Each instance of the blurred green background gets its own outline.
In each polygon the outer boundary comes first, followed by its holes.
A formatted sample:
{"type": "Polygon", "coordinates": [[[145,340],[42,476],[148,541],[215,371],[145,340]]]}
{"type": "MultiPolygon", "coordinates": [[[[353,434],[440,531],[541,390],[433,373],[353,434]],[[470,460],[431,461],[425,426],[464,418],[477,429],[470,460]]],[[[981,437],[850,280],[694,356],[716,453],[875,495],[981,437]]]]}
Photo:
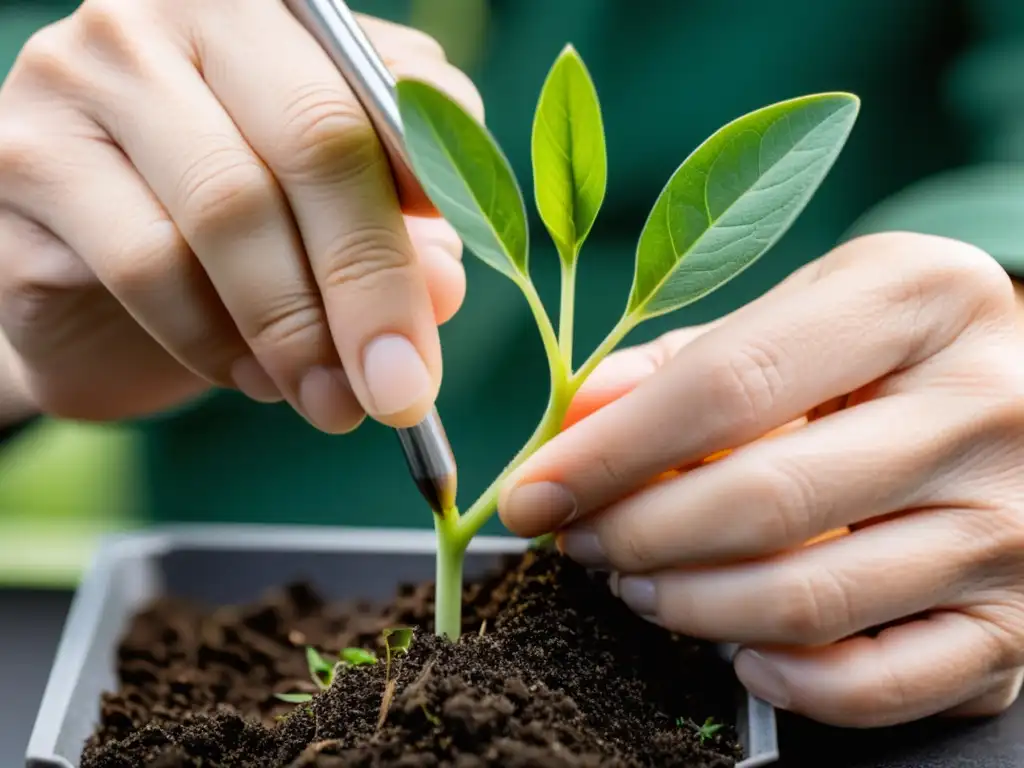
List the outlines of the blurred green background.
{"type": "Polygon", "coordinates": [[[0,584],[59,586],[74,584],[91,554],[97,536],[107,531],[128,528],[139,518],[139,498],[135,485],[138,476],[133,432],[127,428],[52,421],[44,421],[22,434],[13,444],[0,451],[0,584]]]}

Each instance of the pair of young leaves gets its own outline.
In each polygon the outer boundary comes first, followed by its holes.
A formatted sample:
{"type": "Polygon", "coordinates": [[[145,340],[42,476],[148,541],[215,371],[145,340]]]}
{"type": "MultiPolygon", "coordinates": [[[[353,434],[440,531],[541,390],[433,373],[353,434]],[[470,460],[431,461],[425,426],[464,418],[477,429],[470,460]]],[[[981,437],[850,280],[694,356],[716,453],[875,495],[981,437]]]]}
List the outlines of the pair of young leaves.
{"type": "MultiPolygon", "coordinates": [[[[306,646],[306,660],[310,677],[319,690],[327,690],[339,672],[349,667],[378,664],[377,654],[362,648],[352,647],[342,649],[337,661],[331,662],[320,654],[313,646],[306,646]]],[[[384,630],[381,637],[384,643],[386,655],[386,667],[385,678],[389,680],[392,657],[402,653],[407,653],[414,635],[412,628],[389,628],[384,630]]],[[[276,698],[287,703],[306,703],[312,700],[313,695],[305,693],[275,693],[276,698]]]]}
{"type": "MultiPolygon", "coordinates": [[[[641,233],[636,255],[634,280],[623,319],[631,328],[643,320],[679,309],[707,295],[747,268],[777,242],[813,196],[843,147],[859,112],[859,99],[849,93],[823,93],[781,102],[740,117],[715,133],[684,161],[662,190],[641,233]]],[[[436,207],[479,258],[521,286],[529,281],[527,216],[523,196],[508,161],[489,132],[444,93],[421,81],[401,80],[397,86],[399,106],[414,171],[436,207]]],[[[604,200],[607,184],[607,158],[600,106],[592,80],[577,52],[568,45],[556,60],[542,88],[533,124],[532,149],[536,205],[565,265],[573,267],[604,200]]]]}

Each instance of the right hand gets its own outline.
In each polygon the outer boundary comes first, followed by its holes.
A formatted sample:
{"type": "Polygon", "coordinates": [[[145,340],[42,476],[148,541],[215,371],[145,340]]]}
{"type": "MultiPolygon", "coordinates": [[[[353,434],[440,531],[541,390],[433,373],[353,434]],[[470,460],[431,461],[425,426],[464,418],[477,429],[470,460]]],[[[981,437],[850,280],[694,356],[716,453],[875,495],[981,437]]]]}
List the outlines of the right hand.
{"type": "MultiPolygon", "coordinates": [[[[94,420],[134,417],[170,408],[216,385],[236,389],[261,402],[285,399],[314,426],[331,433],[351,431],[368,415],[392,426],[411,426],[429,412],[438,391],[442,368],[437,326],[455,314],[465,293],[460,241],[422,198],[401,210],[386,155],[358,102],[322,49],[277,0],[86,0],[73,15],[37,33],[26,45],[0,92],[0,328],[14,350],[14,366],[35,409],[58,416],[94,420]]],[[[363,16],[359,20],[395,75],[431,80],[482,120],[482,101],[468,78],[446,62],[440,45],[421,32],[363,16]]]]}

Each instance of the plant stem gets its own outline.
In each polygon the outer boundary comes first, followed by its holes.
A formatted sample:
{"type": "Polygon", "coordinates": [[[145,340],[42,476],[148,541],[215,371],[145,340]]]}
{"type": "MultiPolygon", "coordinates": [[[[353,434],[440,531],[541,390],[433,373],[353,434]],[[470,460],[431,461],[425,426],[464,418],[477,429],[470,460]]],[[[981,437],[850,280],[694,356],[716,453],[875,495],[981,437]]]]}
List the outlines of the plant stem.
{"type": "Polygon", "coordinates": [[[518,283],[532,311],[541,336],[542,343],[548,360],[551,379],[552,393],[564,381],[568,378],[569,370],[562,359],[559,347],[559,341],[547,312],[531,280],[523,280],[518,283]]]}
{"type": "Polygon", "coordinates": [[[561,295],[558,332],[559,345],[562,359],[568,371],[572,371],[573,361],[574,305],[576,274],[576,258],[566,259],[560,257],[561,269],[561,295]]]}
{"type": "MultiPolygon", "coordinates": [[[[461,610],[463,559],[469,543],[496,511],[498,496],[502,485],[509,475],[541,447],[559,433],[576,391],[599,364],[635,326],[635,321],[625,314],[577,372],[573,375],[539,296],[529,281],[520,285],[534,313],[549,362],[551,374],[551,392],[545,412],[531,437],[500,474],[463,515],[452,509],[434,518],[437,537],[435,633],[457,640],[461,632],[461,610]]],[[[563,288],[563,313],[566,300],[563,288]]]]}
{"type": "Polygon", "coordinates": [[[486,490],[461,517],[457,525],[458,530],[457,535],[464,548],[495,512],[500,488],[505,479],[528,458],[559,432],[564,421],[571,399],[567,394],[567,388],[563,385],[553,392],[545,413],[530,439],[486,490]]]}
{"type": "Polygon", "coordinates": [[[435,515],[435,526],[437,537],[435,599],[435,634],[447,636],[450,640],[457,640],[461,633],[461,608],[464,554],[466,545],[458,535],[459,516],[457,510],[448,510],[442,515],[435,515]]]}
{"type": "Polygon", "coordinates": [[[598,366],[628,334],[637,325],[636,321],[630,315],[623,315],[606,337],[575,373],[571,375],[569,385],[570,396],[574,395],[586,380],[598,366]]]}

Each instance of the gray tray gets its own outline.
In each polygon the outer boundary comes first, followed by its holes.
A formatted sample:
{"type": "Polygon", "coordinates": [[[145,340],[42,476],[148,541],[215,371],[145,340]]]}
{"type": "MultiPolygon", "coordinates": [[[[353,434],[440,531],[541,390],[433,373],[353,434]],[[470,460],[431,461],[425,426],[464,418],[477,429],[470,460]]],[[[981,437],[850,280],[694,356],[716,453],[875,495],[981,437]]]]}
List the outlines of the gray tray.
{"type": "MultiPolygon", "coordinates": [[[[167,593],[217,604],[238,603],[256,599],[262,591],[298,578],[307,578],[330,599],[355,598],[387,600],[401,582],[415,582],[433,578],[434,537],[432,532],[298,527],[191,526],[166,528],[109,538],[102,544],[72,603],[26,754],[26,768],[77,768],[82,747],[95,726],[102,692],[116,689],[115,649],[134,612],[153,597],[167,593]]],[[[758,768],[778,760],[775,711],[769,704],[739,692],[737,724],[745,756],[737,768],[758,768]]],[[[522,551],[525,543],[517,539],[480,537],[473,542],[466,560],[466,578],[479,576],[498,565],[501,555],[522,551]]]]}

